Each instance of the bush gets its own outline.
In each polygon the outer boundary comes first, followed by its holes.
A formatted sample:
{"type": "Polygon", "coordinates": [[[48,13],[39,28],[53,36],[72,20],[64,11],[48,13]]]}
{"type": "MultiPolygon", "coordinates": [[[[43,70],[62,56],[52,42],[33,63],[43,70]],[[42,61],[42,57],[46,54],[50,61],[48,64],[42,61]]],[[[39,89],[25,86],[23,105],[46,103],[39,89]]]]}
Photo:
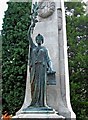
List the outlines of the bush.
{"type": "Polygon", "coordinates": [[[6,12],[5,11],[5,16],[3,22],[2,39],[2,46],[3,50],[2,55],[3,60],[2,63],[3,67],[2,68],[2,80],[3,78],[2,86],[3,90],[2,92],[3,106],[3,111],[6,110],[13,114],[18,110],[19,110],[23,103],[25,94],[26,79],[27,73],[28,52],[29,43],[27,39],[27,31],[30,24],[30,19],[29,17],[31,9],[31,3],[29,2],[8,2],[8,8],[6,12]]]}

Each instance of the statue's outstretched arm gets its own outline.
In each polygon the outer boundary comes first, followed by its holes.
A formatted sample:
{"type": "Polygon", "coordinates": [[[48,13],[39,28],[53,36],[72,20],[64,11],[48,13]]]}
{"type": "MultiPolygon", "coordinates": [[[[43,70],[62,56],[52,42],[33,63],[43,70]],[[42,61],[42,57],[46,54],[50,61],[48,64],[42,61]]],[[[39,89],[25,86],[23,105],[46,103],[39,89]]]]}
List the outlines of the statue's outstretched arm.
{"type": "Polygon", "coordinates": [[[34,44],[31,36],[33,27],[32,26],[31,24],[30,27],[29,27],[27,35],[28,37],[30,47],[32,47],[36,44],[34,44]]]}

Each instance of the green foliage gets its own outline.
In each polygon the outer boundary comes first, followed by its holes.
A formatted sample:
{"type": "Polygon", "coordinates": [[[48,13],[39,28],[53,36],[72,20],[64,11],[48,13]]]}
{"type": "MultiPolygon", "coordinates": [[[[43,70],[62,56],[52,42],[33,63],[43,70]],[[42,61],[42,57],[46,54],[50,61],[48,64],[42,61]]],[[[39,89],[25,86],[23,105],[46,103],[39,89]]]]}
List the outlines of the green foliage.
{"type": "Polygon", "coordinates": [[[0,34],[0,115],[1,117],[2,105],[2,99],[1,101],[2,95],[2,89],[1,91],[2,87],[2,69],[1,71],[2,63],[2,36],[0,34]]]}
{"type": "Polygon", "coordinates": [[[70,79],[71,89],[71,99],[72,107],[77,116],[78,120],[79,118],[83,119],[88,117],[88,110],[87,112],[88,106],[88,73],[88,33],[87,35],[88,27],[88,15],[85,15],[84,12],[85,11],[83,6],[86,4],[79,2],[68,2],[70,3],[65,3],[66,10],[67,24],[67,32],[68,46],[69,64],[70,79]]]}
{"type": "Polygon", "coordinates": [[[2,74],[3,81],[2,86],[3,90],[2,95],[3,93],[3,110],[7,110],[12,114],[13,114],[18,110],[20,109],[23,103],[25,91],[26,78],[27,74],[27,69],[28,55],[28,51],[29,43],[27,39],[27,31],[30,23],[30,19],[29,17],[31,9],[31,3],[29,2],[9,2],[8,5],[8,9],[5,13],[5,16],[3,22],[2,39],[2,46],[3,50],[2,55],[3,60],[2,63],[3,67],[2,68],[2,74]]]}
{"type": "Polygon", "coordinates": [[[2,58],[2,36],[0,34],[0,61],[2,58]]]}

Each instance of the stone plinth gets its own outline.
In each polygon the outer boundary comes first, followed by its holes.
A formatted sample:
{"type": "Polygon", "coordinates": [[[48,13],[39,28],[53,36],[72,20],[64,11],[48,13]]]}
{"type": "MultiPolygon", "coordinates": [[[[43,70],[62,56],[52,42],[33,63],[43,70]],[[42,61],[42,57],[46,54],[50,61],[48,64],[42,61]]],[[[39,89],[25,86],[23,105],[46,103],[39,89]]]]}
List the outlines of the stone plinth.
{"type": "Polygon", "coordinates": [[[64,120],[66,119],[62,116],[60,116],[55,113],[53,114],[20,114],[16,116],[13,117],[13,119],[17,119],[20,118],[24,119],[29,118],[30,120],[33,119],[31,120],[37,119],[37,120],[41,119],[45,119],[46,120],[46,119],[57,120],[64,120]]]}

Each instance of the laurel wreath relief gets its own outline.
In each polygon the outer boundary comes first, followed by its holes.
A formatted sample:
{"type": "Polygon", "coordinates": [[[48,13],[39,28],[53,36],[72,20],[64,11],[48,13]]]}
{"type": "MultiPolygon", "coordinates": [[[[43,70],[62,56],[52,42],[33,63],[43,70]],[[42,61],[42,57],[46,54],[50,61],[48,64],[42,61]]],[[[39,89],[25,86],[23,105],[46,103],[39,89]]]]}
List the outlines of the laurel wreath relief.
{"type": "Polygon", "coordinates": [[[39,5],[38,15],[43,18],[46,18],[52,15],[55,10],[55,2],[51,2],[50,0],[44,0],[38,3],[39,5]]]}

